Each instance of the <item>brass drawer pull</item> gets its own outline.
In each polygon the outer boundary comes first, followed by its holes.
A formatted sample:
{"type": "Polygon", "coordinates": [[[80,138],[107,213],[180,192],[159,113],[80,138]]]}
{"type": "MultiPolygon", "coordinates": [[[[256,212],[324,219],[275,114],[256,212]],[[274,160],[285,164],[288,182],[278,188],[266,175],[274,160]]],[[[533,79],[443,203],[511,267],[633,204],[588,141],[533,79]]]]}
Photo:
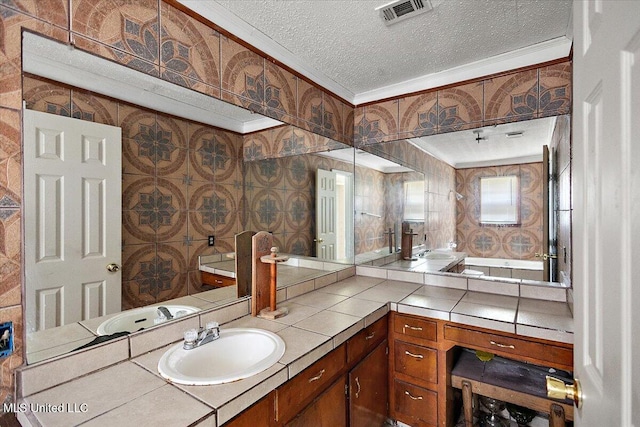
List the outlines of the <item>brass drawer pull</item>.
{"type": "Polygon", "coordinates": [[[375,332],[372,332],[371,334],[365,337],[365,340],[369,340],[374,338],[375,334],[375,332]]]}
{"type": "Polygon", "coordinates": [[[309,379],[308,382],[311,383],[315,381],[320,379],[323,375],[325,373],[325,369],[322,369],[317,375],[309,379]]]}
{"type": "Polygon", "coordinates": [[[406,395],[413,400],[422,400],[423,398],[424,397],[420,396],[415,397],[410,394],[410,392],[405,390],[405,395],[406,395]]]}
{"type": "Polygon", "coordinates": [[[490,344],[498,347],[503,348],[515,349],[515,347],[514,345],[510,345],[498,343],[494,341],[490,341],[490,344]]]}
{"type": "Polygon", "coordinates": [[[355,394],[355,398],[358,398],[359,396],[360,390],[361,392],[361,387],[359,382],[359,378],[357,377],[356,376],[355,381],[357,386],[357,390],[355,394]]]}
{"type": "Polygon", "coordinates": [[[216,279],[215,282],[215,283],[220,284],[224,283],[222,282],[224,281],[216,279]]]}
{"type": "Polygon", "coordinates": [[[411,326],[407,324],[405,324],[403,328],[403,334],[405,331],[405,329],[409,329],[415,331],[421,331],[424,329],[421,327],[417,327],[411,326]]]}
{"type": "Polygon", "coordinates": [[[405,354],[414,358],[421,359],[425,358],[424,357],[423,355],[418,354],[414,354],[408,351],[405,351],[405,354]]]}

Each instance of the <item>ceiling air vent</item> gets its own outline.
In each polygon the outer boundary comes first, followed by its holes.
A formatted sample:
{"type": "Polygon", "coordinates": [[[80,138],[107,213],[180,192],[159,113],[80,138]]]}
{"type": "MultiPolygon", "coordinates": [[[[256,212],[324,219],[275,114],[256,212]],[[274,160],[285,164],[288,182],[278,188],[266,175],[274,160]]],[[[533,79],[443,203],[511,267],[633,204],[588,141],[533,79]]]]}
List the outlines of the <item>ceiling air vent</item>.
{"type": "Polygon", "coordinates": [[[387,26],[418,15],[419,14],[432,10],[433,8],[430,0],[397,0],[376,8],[375,10],[379,12],[381,17],[387,26]]]}

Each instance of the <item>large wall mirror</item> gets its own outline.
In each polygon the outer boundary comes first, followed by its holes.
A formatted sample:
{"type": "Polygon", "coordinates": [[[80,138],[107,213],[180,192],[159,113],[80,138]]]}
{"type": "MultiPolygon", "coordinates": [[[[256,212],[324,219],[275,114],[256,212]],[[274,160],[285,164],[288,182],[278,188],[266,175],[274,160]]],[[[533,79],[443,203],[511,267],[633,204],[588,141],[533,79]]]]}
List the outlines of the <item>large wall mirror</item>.
{"type": "MultiPolygon", "coordinates": [[[[535,254],[558,254],[558,281],[566,284],[570,275],[570,234],[561,226],[556,230],[558,209],[552,205],[567,195],[571,184],[559,177],[551,186],[559,195],[550,194],[550,213],[543,213],[543,176],[561,176],[562,170],[545,172],[542,149],[561,121],[568,130],[568,119],[549,118],[428,137],[365,146],[355,149],[332,142],[330,151],[251,161],[244,161],[242,135],[288,125],[185,88],[124,67],[26,32],[23,41],[24,93],[26,108],[122,127],[122,259],[123,268],[121,310],[136,310],[168,301],[204,309],[237,300],[236,289],[204,290],[200,287],[199,257],[234,254],[236,233],[246,230],[271,231],[281,251],[301,257],[314,258],[344,265],[371,264],[398,251],[398,236],[403,224],[408,224],[415,248],[432,250],[453,247],[475,258],[536,261],[535,254]],[[521,187],[520,222],[519,227],[479,225],[479,176],[517,175],[521,187]],[[528,147],[532,154],[505,154],[500,160],[483,158],[488,153],[508,153],[501,145],[517,144],[528,147]],[[544,229],[549,230],[548,247],[544,242],[544,229]],[[333,182],[327,187],[318,186],[321,181],[333,182]],[[214,236],[214,246],[208,246],[209,236],[214,236]],[[562,242],[569,242],[568,253],[562,242]]],[[[27,362],[31,363],[71,351],[94,339],[101,320],[65,322],[65,327],[39,330],[30,321],[40,315],[27,301],[25,315],[27,362]]],[[[78,303],[75,310],[79,313],[92,307],[78,303]]],[[[55,291],[46,294],[58,309],[55,291]]],[[[550,165],[565,164],[551,156],[550,165]]],[[[493,270],[487,270],[484,277],[493,277],[493,270]]]]}
{"type": "Polygon", "coordinates": [[[560,116],[503,124],[477,129],[364,146],[356,151],[356,172],[363,171],[361,179],[356,179],[356,263],[397,268],[398,264],[389,253],[399,254],[401,223],[408,223],[411,228],[414,250],[452,250],[467,253],[467,271],[477,277],[494,281],[495,277],[558,283],[554,286],[570,286],[570,235],[562,230],[570,229],[570,216],[563,216],[563,210],[570,210],[570,182],[568,178],[568,157],[564,154],[569,143],[568,117],[560,116]],[[518,221],[491,224],[481,219],[482,203],[488,203],[488,194],[481,193],[483,178],[512,177],[518,188],[514,190],[514,211],[518,211],[518,221]],[[416,206],[410,206],[410,187],[405,182],[414,180],[402,168],[413,170],[413,174],[423,178],[424,223],[402,215],[416,206]],[[385,167],[375,167],[376,159],[382,164],[393,162],[385,167]],[[569,217],[568,225],[561,221],[569,217]]]}
{"type": "MultiPolygon", "coordinates": [[[[238,300],[237,290],[232,286],[216,289],[203,289],[198,265],[200,257],[217,258],[232,265],[236,233],[246,230],[271,231],[280,250],[307,259],[319,254],[316,209],[316,175],[325,171],[335,178],[334,209],[324,214],[332,222],[335,252],[324,257],[345,267],[353,264],[353,200],[353,149],[337,142],[331,144],[332,157],[318,153],[247,162],[243,158],[243,135],[287,125],[180,86],[125,67],[30,33],[25,33],[23,41],[23,64],[25,109],[76,118],[122,128],[122,195],[121,208],[121,295],[118,301],[119,309],[97,317],[86,314],[98,308],[83,293],[74,303],[70,297],[63,301],[52,281],[38,280],[44,287],[38,295],[40,306],[36,305],[27,279],[25,325],[27,331],[26,354],[28,364],[72,351],[94,340],[105,320],[118,316],[116,312],[131,313],[153,307],[148,317],[153,321],[157,313],[155,306],[169,304],[188,314],[189,308],[206,309],[238,300]],[[64,326],[38,328],[43,319],[64,326]],[[209,235],[214,237],[213,246],[209,246],[209,235]],[[48,304],[50,310],[46,312],[42,307],[48,304]]],[[[35,241],[26,239],[25,254],[35,253],[35,241]]],[[[38,277],[27,261],[25,277],[38,277]]],[[[104,298],[98,285],[97,298],[104,298]]]]}

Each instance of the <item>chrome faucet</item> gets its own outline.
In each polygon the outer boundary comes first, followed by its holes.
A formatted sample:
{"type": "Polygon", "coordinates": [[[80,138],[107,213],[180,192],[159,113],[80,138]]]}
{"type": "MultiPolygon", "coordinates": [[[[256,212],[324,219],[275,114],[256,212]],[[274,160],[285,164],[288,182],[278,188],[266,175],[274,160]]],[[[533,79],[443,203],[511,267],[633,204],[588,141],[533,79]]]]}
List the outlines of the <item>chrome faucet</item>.
{"type": "Polygon", "coordinates": [[[218,322],[208,322],[205,328],[191,329],[184,333],[184,339],[183,348],[186,350],[190,350],[202,346],[219,338],[220,331],[218,322]]]}
{"type": "Polygon", "coordinates": [[[168,320],[173,318],[174,317],[167,308],[163,306],[159,306],[157,309],[158,315],[159,317],[163,317],[163,316],[168,320]]]}

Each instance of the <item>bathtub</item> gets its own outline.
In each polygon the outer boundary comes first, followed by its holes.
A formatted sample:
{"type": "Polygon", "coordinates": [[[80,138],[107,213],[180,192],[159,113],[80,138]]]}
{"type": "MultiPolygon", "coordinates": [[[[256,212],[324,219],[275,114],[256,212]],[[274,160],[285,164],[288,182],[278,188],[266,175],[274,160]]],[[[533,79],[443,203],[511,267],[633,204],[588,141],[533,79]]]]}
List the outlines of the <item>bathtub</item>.
{"type": "Polygon", "coordinates": [[[543,280],[543,261],[521,260],[490,258],[465,257],[465,268],[478,272],[479,271],[489,276],[504,277],[531,280],[543,280]]]}

